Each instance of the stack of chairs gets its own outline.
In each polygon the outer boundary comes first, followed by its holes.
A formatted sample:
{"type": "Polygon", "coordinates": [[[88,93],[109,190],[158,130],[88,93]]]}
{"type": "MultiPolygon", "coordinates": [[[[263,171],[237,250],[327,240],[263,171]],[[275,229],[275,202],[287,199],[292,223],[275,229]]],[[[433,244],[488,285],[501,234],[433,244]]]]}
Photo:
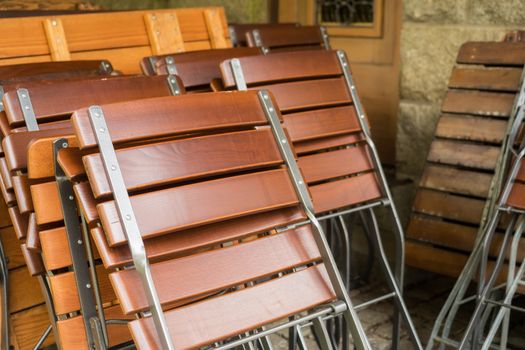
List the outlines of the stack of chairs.
{"type": "Polygon", "coordinates": [[[289,29],[294,27],[298,27],[301,25],[298,23],[235,23],[230,23],[228,27],[231,42],[234,47],[248,47],[247,35],[254,30],[262,28],[285,28],[289,29]]]}
{"type": "Polygon", "coordinates": [[[517,161],[513,150],[521,125],[520,109],[525,100],[525,42],[507,40],[503,42],[472,42],[464,44],[460,49],[457,61],[462,66],[454,67],[449,84],[450,88],[443,103],[443,114],[438,122],[434,139],[416,197],[408,230],[407,253],[407,264],[424,269],[458,278],[434,325],[427,348],[431,350],[438,342],[442,346],[465,349],[468,345],[476,349],[481,347],[484,331],[490,312],[483,312],[487,303],[488,296],[497,283],[501,289],[505,284],[505,270],[509,271],[509,278],[514,279],[514,260],[522,260],[525,242],[517,235],[513,247],[514,254],[507,252],[509,240],[517,218],[513,204],[507,201],[516,174],[512,175],[505,186],[510,164],[517,161]],[[453,329],[459,329],[458,310],[470,301],[476,302],[477,308],[472,321],[462,339],[454,339],[453,329]],[[473,282],[478,285],[476,294],[469,296],[469,288],[473,282]]]}

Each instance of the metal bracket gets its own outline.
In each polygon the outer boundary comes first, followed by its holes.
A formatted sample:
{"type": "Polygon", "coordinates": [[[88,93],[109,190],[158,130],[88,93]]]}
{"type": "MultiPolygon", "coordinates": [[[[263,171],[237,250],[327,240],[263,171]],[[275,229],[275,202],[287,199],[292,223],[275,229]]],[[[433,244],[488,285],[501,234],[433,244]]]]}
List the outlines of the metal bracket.
{"type": "Polygon", "coordinates": [[[232,70],[234,79],[238,90],[243,91],[247,91],[247,86],[239,59],[235,58],[234,58],[230,60],[230,66],[232,70]]]}
{"type": "Polygon", "coordinates": [[[156,74],[156,64],[158,60],[156,56],[150,56],[149,58],[148,56],[148,61],[152,70],[153,70],[154,74],[156,74]]]}
{"type": "Polygon", "coordinates": [[[320,30],[323,42],[323,44],[326,50],[331,50],[331,47],[329,41],[329,35],[328,35],[326,27],[322,26],[321,25],[320,30]]]}
{"type": "Polygon", "coordinates": [[[170,88],[171,93],[175,96],[181,94],[181,89],[178,83],[176,76],[172,75],[168,75],[167,78],[167,82],[170,88]]]}
{"type": "Polygon", "coordinates": [[[79,218],[79,212],[75,202],[73,188],[71,183],[58,163],[58,154],[60,150],[69,147],[68,140],[63,138],[53,141],[54,168],[55,176],[59,194],[61,207],[63,214],[64,220],[75,279],[77,287],[80,303],[88,344],[90,349],[97,346],[90,326],[90,318],[97,317],[97,313],[87,260],[79,218]]]}
{"type": "Polygon", "coordinates": [[[167,69],[169,75],[174,75],[178,74],[177,69],[175,65],[175,61],[173,57],[171,56],[166,56],[165,61],[167,69]]]}
{"type": "Polygon", "coordinates": [[[0,112],[4,111],[3,98],[4,93],[4,89],[3,86],[0,85],[0,112]]]}
{"type": "Polygon", "coordinates": [[[256,30],[252,30],[252,35],[256,46],[262,49],[263,54],[267,54],[269,50],[268,48],[264,47],[262,41],[259,30],[255,29],[256,30]]]}
{"type": "Polygon", "coordinates": [[[39,130],[38,124],[33,108],[29,94],[28,90],[24,88],[17,89],[17,93],[21,108],[26,125],[28,131],[35,131],[39,130]]]}
{"type": "Polygon", "coordinates": [[[102,60],[100,66],[100,72],[104,73],[109,74],[113,72],[113,68],[110,62],[106,60],[102,60]]]}
{"type": "Polygon", "coordinates": [[[239,46],[237,45],[239,44],[238,42],[236,33],[233,27],[232,26],[228,26],[228,31],[230,36],[230,40],[231,42],[233,47],[239,46]]]}
{"type": "Polygon", "coordinates": [[[168,327],[157,292],[155,287],[143,241],[124,181],[102,108],[99,106],[90,106],[88,112],[91,126],[97,142],[107,178],[112,191],[118,215],[130,249],[135,268],[141,279],[155,326],[162,348],[166,350],[174,350],[174,348],[168,327]]]}

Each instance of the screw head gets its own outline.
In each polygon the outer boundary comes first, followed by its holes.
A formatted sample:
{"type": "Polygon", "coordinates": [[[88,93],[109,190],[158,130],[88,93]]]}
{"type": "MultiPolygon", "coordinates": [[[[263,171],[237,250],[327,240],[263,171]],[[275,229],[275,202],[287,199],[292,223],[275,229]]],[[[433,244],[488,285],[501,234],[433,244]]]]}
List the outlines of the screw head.
{"type": "Polygon", "coordinates": [[[71,195],[67,198],[72,201],[73,199],[74,201],[74,197],[71,195]]]}
{"type": "Polygon", "coordinates": [[[129,220],[127,221],[131,220],[131,215],[128,214],[125,216],[126,220],[129,220]]]}
{"type": "Polygon", "coordinates": [[[111,165],[111,170],[114,171],[117,169],[116,165],[111,165]]]}
{"type": "Polygon", "coordinates": [[[106,131],[105,128],[101,128],[98,130],[102,133],[104,133],[106,131]]]}
{"type": "Polygon", "coordinates": [[[283,139],[280,141],[284,144],[288,143],[287,142],[287,140],[285,139],[283,139]]]}
{"type": "Polygon", "coordinates": [[[83,243],[83,241],[79,239],[77,242],[78,245],[82,245],[83,243]]]}
{"type": "Polygon", "coordinates": [[[90,289],[91,288],[91,284],[89,283],[87,283],[86,286],[86,288],[90,289]]]}
{"type": "Polygon", "coordinates": [[[68,143],[64,142],[63,144],[62,142],[62,148],[68,148],[68,143]]]}

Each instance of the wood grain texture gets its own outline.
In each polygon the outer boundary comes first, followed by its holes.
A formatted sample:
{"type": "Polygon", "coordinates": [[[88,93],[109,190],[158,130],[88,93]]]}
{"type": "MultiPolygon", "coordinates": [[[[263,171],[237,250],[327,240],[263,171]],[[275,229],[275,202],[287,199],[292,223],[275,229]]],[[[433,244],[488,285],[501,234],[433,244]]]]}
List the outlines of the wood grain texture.
{"type": "Polygon", "coordinates": [[[367,173],[365,174],[351,177],[340,180],[325,183],[309,187],[314,205],[314,209],[316,213],[323,213],[327,211],[344,208],[382,197],[381,191],[374,173],[367,173]]]}
{"type": "MultiPolygon", "coordinates": [[[[141,234],[144,238],[148,238],[180,230],[244,216],[296,205],[298,200],[285,169],[275,170],[221,179],[132,196],[131,201],[141,234]],[[174,205],[178,210],[173,211],[174,205]]],[[[106,232],[110,245],[124,244],[126,240],[113,201],[107,201],[97,206],[101,222],[106,232]]]]}
{"type": "Polygon", "coordinates": [[[436,136],[444,138],[456,139],[494,143],[501,143],[506,133],[507,123],[505,120],[501,120],[482,118],[478,117],[448,114],[443,114],[440,118],[437,125],[435,133],[436,136]]]}
{"type": "Polygon", "coordinates": [[[44,303],[44,299],[38,282],[36,278],[32,278],[26,266],[9,271],[9,292],[8,296],[9,300],[9,309],[11,313],[13,313],[44,303]]]}
{"type": "Polygon", "coordinates": [[[416,195],[413,206],[413,210],[416,212],[463,222],[474,224],[479,224],[485,202],[484,200],[475,199],[446,193],[442,192],[420,189],[416,195]]]}
{"type": "Polygon", "coordinates": [[[499,147],[445,140],[436,139],[432,142],[427,160],[433,162],[452,165],[457,165],[471,168],[487,170],[493,170],[500,152],[500,148],[499,147]]]}
{"type": "Polygon", "coordinates": [[[430,164],[427,163],[420,181],[420,186],[426,188],[478,197],[487,198],[488,192],[492,178],[492,174],[483,173],[469,170],[464,170],[446,166],[430,164]]]}
{"type": "MultiPolygon", "coordinates": [[[[266,27],[256,28],[259,32],[262,46],[271,50],[274,48],[287,48],[293,50],[300,46],[306,46],[311,47],[317,45],[319,49],[323,49],[323,39],[319,26],[293,26],[291,27],[266,27]]],[[[251,43],[249,39],[248,42],[249,46],[254,46],[254,43],[251,43]]]]}
{"type": "MultiPolygon", "coordinates": [[[[323,265],[318,265],[251,288],[246,288],[239,291],[181,308],[165,312],[166,318],[172,339],[175,347],[184,349],[201,347],[212,343],[292,315],[330,301],[335,297],[327,282],[327,277],[323,265]],[[233,314],[230,310],[237,310],[233,314]]],[[[130,328],[138,349],[160,349],[152,319],[148,318],[130,322],[130,328]]]]}
{"type": "Polygon", "coordinates": [[[21,214],[24,214],[32,211],[33,209],[32,201],[30,191],[27,175],[23,174],[19,175],[12,176],[12,181],[14,192],[17,202],[18,207],[21,214]]]}
{"type": "Polygon", "coordinates": [[[525,63],[525,42],[467,42],[461,46],[458,54],[457,63],[473,64],[521,66],[525,63]]]}
{"type": "Polygon", "coordinates": [[[8,168],[6,159],[4,157],[0,157],[0,176],[3,183],[7,191],[11,191],[13,190],[13,186],[10,173],[8,168]]]}
{"type": "Polygon", "coordinates": [[[48,18],[43,21],[44,28],[50,50],[51,59],[54,61],[66,61],[71,59],[67,44],[66,38],[63,26],[61,20],[56,18],[48,18]]]}
{"type": "Polygon", "coordinates": [[[13,226],[16,237],[20,240],[25,239],[27,232],[29,215],[27,214],[22,215],[19,211],[17,206],[13,206],[8,209],[8,215],[2,214],[9,219],[13,226]]]}
{"type": "Polygon", "coordinates": [[[9,214],[7,205],[4,200],[0,200],[0,228],[6,227],[12,225],[9,214]]]}
{"type": "Polygon", "coordinates": [[[58,193],[57,184],[54,182],[47,182],[34,185],[31,186],[31,193],[33,200],[33,204],[36,216],[37,224],[42,225],[60,221],[63,219],[62,211],[58,193]]]}
{"type": "Polygon", "coordinates": [[[46,272],[44,266],[40,253],[34,251],[27,248],[26,244],[22,244],[21,249],[29,274],[33,277],[37,276],[42,275],[46,272]]]}
{"type": "Polygon", "coordinates": [[[352,134],[340,135],[311,140],[299,142],[294,143],[294,149],[297,154],[301,155],[317,151],[329,149],[343,146],[348,145],[352,145],[361,141],[364,141],[364,137],[362,133],[356,133],[352,134]]]}
{"type": "Polygon", "coordinates": [[[184,44],[179,24],[176,13],[158,12],[160,13],[148,13],[144,15],[144,19],[148,36],[153,54],[158,55],[173,52],[179,52],[184,50],[184,44]]]}
{"type": "Polygon", "coordinates": [[[72,264],[71,256],[69,252],[69,245],[67,239],[66,232],[64,227],[54,228],[55,229],[44,230],[39,232],[42,250],[42,255],[46,270],[50,271],[66,267],[72,264]]]}
{"type": "Polygon", "coordinates": [[[460,274],[467,260],[468,256],[460,253],[438,248],[427,244],[413,241],[408,241],[405,243],[406,255],[406,265],[427,271],[428,271],[455,278],[460,274]]]}
{"type": "Polygon", "coordinates": [[[208,30],[208,34],[210,39],[211,48],[216,49],[225,48],[229,46],[229,44],[224,34],[224,29],[221,22],[221,14],[217,8],[209,8],[204,10],[204,19],[208,30]]]}
{"type": "Polygon", "coordinates": [[[442,112],[478,115],[507,118],[510,114],[515,96],[509,93],[475,91],[455,90],[448,90],[442,105],[442,112]]]}
{"type": "Polygon", "coordinates": [[[49,62],[39,62],[20,64],[16,65],[12,64],[8,66],[0,66],[0,76],[4,84],[4,89],[9,88],[9,85],[44,79],[47,80],[54,80],[63,78],[97,76],[103,76],[111,74],[111,70],[101,69],[102,65],[102,61],[98,60],[89,60],[85,61],[71,61],[49,62]]]}
{"type": "MultiPolygon", "coordinates": [[[[299,229],[250,241],[246,243],[234,245],[227,248],[213,250],[203,253],[151,265],[153,278],[161,303],[165,305],[180,303],[224,289],[236,286],[284,271],[302,265],[313,262],[321,258],[309,227],[304,226],[299,229]],[[213,275],[209,275],[209,266],[220,266],[213,275]]],[[[144,291],[141,287],[140,277],[135,270],[122,270],[111,274],[110,278],[114,289],[117,293],[123,309],[126,314],[147,310],[149,305],[144,291]]]]}
{"type": "Polygon", "coordinates": [[[27,234],[26,237],[26,243],[28,248],[32,250],[40,252],[41,251],[41,247],[39,233],[39,229],[37,224],[35,212],[29,214],[27,234]]]}
{"type": "MultiPolygon", "coordinates": [[[[32,350],[41,336],[50,324],[48,312],[46,306],[43,304],[14,314],[10,316],[11,328],[11,342],[15,347],[15,349],[24,350],[32,350]]],[[[54,344],[54,336],[52,332],[42,345],[45,347],[54,344]]]]}
{"type": "Polygon", "coordinates": [[[515,182],[513,185],[506,204],[512,207],[519,209],[525,210],[525,184],[515,182]]]}
{"type": "Polygon", "coordinates": [[[4,228],[0,229],[0,239],[6,256],[8,260],[7,266],[9,270],[24,266],[25,265],[25,261],[20,248],[20,242],[18,241],[14,231],[14,228],[11,226],[4,228]]]}
{"type": "MultiPolygon", "coordinates": [[[[33,180],[54,177],[53,142],[59,138],[59,137],[44,137],[32,140],[27,149],[27,172],[29,179],[33,180]]],[[[75,137],[70,135],[60,137],[67,139],[70,148],[75,148],[79,146],[75,137]]],[[[61,152],[65,150],[61,150],[61,152]]]]}
{"type": "Polygon", "coordinates": [[[371,160],[365,145],[358,145],[360,146],[337,150],[329,152],[325,152],[301,157],[298,160],[298,164],[302,171],[305,179],[307,183],[317,182],[363,172],[373,168],[371,160]]]}
{"type": "MultiPolygon", "coordinates": [[[[166,235],[144,241],[149,260],[153,262],[186,255],[192,253],[206,250],[227,242],[232,242],[269,231],[276,227],[298,222],[306,218],[304,213],[297,206],[249,216],[177,232],[177,234],[166,235]]],[[[91,230],[93,239],[102,258],[104,265],[108,268],[120,267],[132,262],[130,250],[126,245],[122,245],[114,247],[109,247],[105,234],[101,228],[97,227],[91,230]]]]}
{"type": "Polygon", "coordinates": [[[452,72],[448,84],[449,88],[459,88],[479,90],[509,91],[514,92],[518,90],[521,76],[521,69],[509,68],[494,68],[492,69],[455,67],[452,72]]]}

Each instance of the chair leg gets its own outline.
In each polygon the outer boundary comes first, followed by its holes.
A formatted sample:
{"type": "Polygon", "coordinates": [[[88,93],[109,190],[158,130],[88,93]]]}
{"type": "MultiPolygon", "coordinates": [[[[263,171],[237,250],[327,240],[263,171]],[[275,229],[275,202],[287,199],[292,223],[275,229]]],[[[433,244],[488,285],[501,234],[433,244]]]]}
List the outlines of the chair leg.
{"type": "Polygon", "coordinates": [[[328,332],[328,330],[323,320],[319,317],[314,319],[313,318],[312,324],[313,322],[313,328],[318,340],[319,344],[321,350],[333,350],[333,347],[331,338],[328,332]]]}

